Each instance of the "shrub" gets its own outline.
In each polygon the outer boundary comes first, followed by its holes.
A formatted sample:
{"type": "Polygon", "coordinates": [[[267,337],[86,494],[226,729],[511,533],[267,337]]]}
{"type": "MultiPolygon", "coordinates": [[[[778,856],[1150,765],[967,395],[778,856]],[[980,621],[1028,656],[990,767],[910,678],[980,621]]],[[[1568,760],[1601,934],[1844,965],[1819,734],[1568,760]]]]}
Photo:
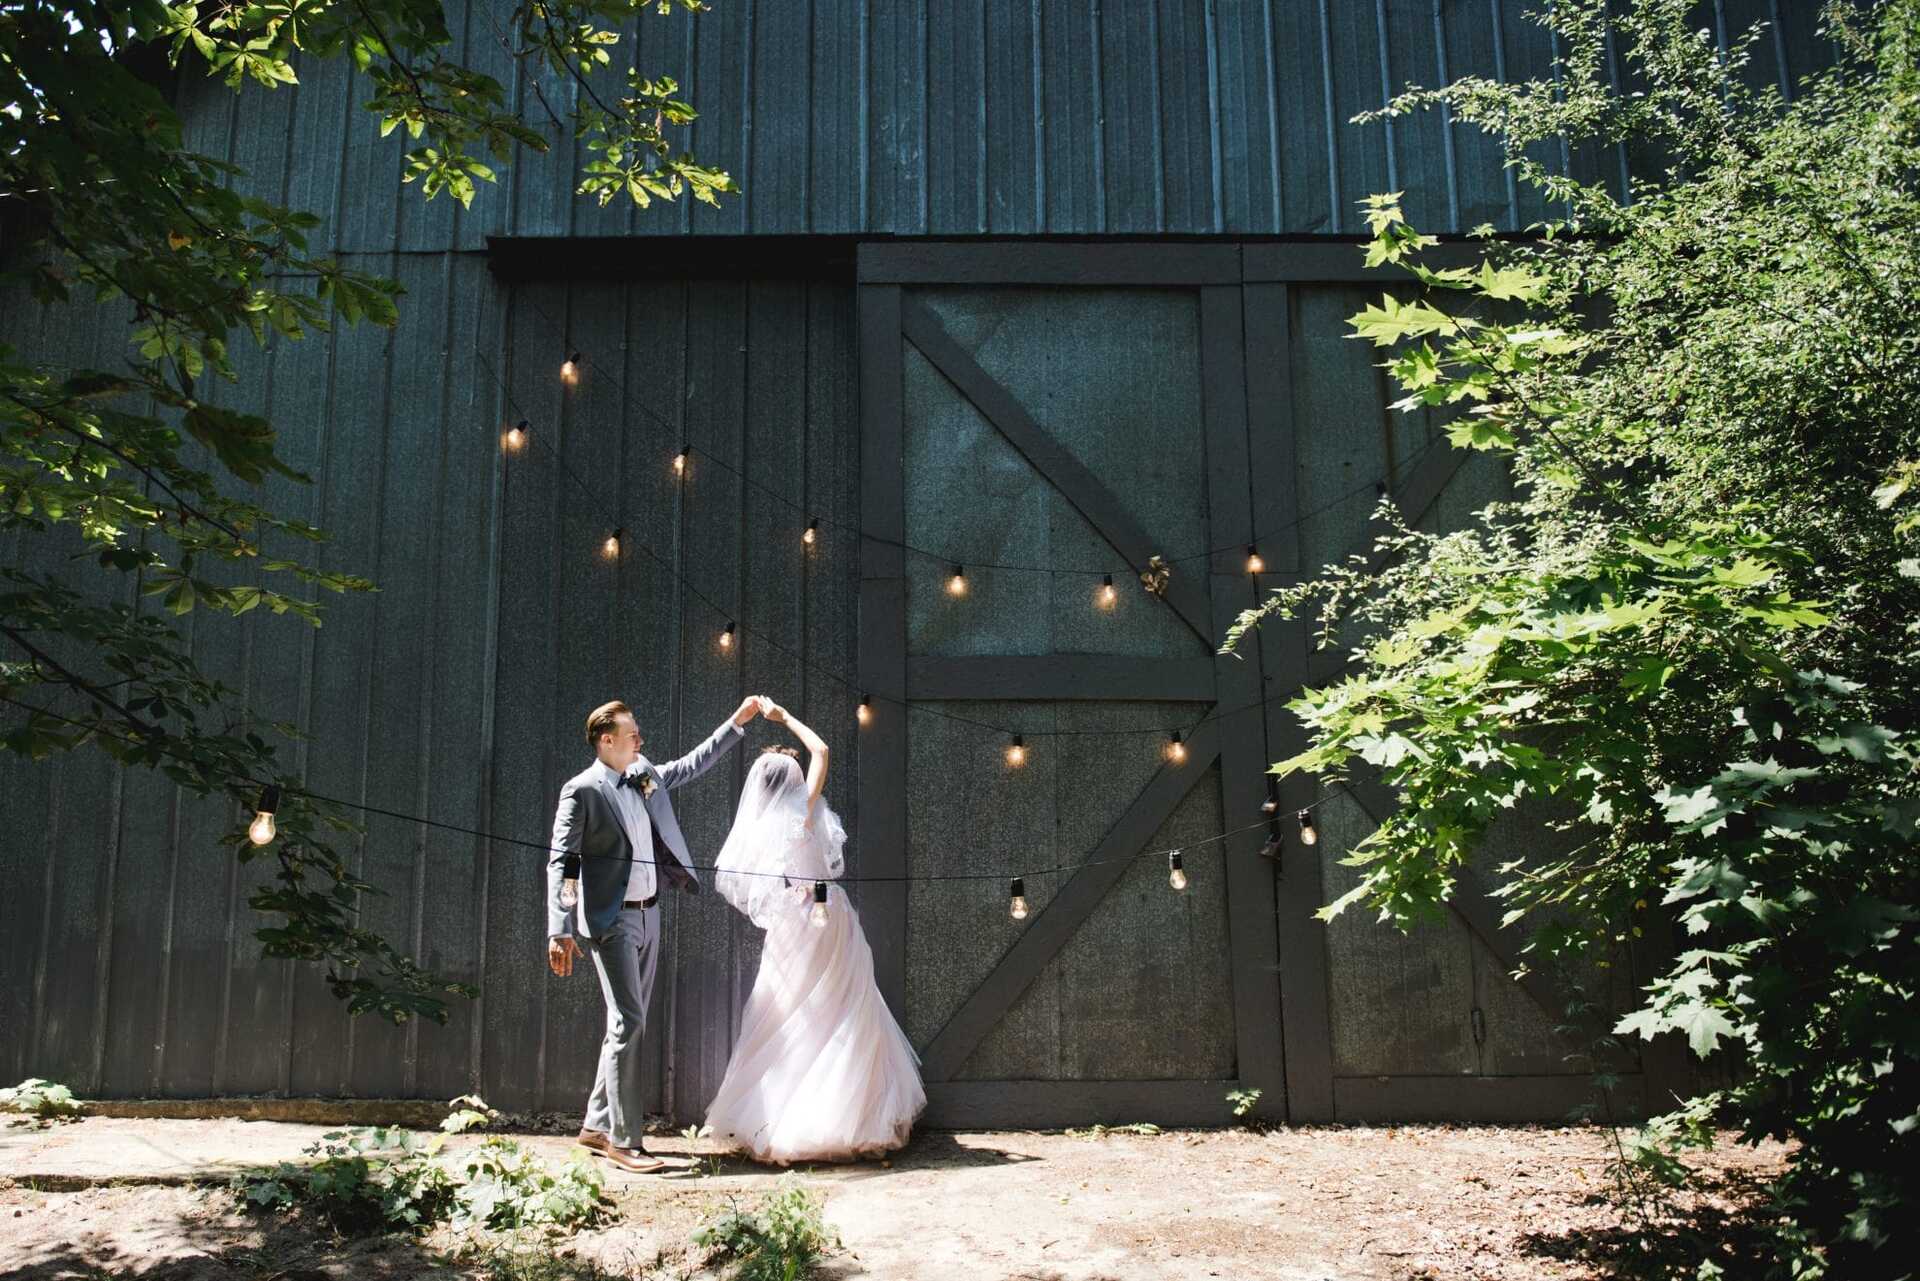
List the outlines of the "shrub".
{"type": "Polygon", "coordinates": [[[796,1281],[809,1276],[828,1253],[839,1248],[839,1240],[824,1223],[821,1198],[787,1175],[756,1209],[744,1211],[735,1206],[695,1234],[695,1243],[708,1250],[712,1259],[733,1265],[730,1274],[734,1281],[796,1281]]]}
{"type": "Polygon", "coordinates": [[[361,1127],[331,1132],[306,1150],[318,1161],[244,1172],[233,1177],[231,1187],[244,1204],[263,1209],[310,1208],[341,1230],[355,1232],[420,1229],[445,1221],[455,1228],[515,1229],[536,1226],[576,1229],[602,1221],[608,1205],[601,1176],[582,1151],[557,1170],[511,1139],[491,1135],[458,1159],[440,1155],[449,1135],[484,1126],[497,1114],[476,1097],[455,1100],[455,1110],[442,1124],[443,1134],[428,1137],[395,1127],[361,1127]]]}
{"type": "Polygon", "coordinates": [[[81,1111],[81,1105],[64,1085],[37,1078],[30,1078],[21,1082],[18,1086],[0,1089],[0,1111],[23,1114],[35,1121],[50,1121],[77,1117],[81,1111]]]}

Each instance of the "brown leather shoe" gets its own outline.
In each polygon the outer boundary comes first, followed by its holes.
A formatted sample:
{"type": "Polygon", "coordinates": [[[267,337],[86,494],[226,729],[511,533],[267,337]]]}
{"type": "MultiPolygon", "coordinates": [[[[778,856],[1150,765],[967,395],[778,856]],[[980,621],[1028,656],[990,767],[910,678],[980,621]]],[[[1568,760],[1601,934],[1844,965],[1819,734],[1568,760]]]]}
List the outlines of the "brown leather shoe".
{"type": "Polygon", "coordinates": [[[656,1172],[666,1168],[665,1162],[649,1153],[640,1145],[625,1148],[614,1146],[609,1142],[607,1148],[595,1150],[615,1165],[630,1172],[641,1173],[656,1172]]]}
{"type": "Polygon", "coordinates": [[[610,1138],[606,1133],[583,1128],[579,1133],[577,1140],[578,1145],[594,1151],[603,1153],[612,1146],[610,1138]]]}

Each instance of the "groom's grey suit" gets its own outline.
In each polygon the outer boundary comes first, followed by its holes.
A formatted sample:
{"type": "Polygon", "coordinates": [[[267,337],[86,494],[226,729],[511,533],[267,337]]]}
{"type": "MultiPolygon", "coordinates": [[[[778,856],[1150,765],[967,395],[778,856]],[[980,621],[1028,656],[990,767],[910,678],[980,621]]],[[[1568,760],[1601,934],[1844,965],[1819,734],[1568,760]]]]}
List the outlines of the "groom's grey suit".
{"type": "Polygon", "coordinates": [[[657,877],[693,893],[699,889],[698,878],[668,793],[706,773],[745,733],[731,718],[689,754],[658,766],[642,756],[625,773],[640,790],[651,833],[651,850],[637,853],[622,816],[616,776],[597,760],[562,786],[554,822],[547,875],[548,939],[575,936],[592,956],[608,1013],[598,1071],[582,1128],[607,1134],[618,1148],[636,1146],[643,1126],[645,1104],[641,1094],[641,1044],[656,970],[660,927],[657,901],[641,908],[623,905],[634,860],[651,860],[657,877]],[[570,879],[579,881],[579,899],[573,910],[561,906],[562,884],[570,879]]]}

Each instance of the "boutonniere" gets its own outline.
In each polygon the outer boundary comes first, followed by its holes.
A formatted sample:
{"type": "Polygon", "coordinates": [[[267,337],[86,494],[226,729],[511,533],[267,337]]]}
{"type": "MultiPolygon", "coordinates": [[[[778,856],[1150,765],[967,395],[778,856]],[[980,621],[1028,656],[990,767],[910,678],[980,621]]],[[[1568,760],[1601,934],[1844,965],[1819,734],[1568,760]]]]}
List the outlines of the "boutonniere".
{"type": "Polygon", "coordinates": [[[1150,558],[1147,569],[1141,572],[1140,579],[1146,590],[1158,597],[1164,597],[1171,577],[1171,569],[1161,556],[1156,554],[1150,558]]]}
{"type": "Polygon", "coordinates": [[[656,787],[654,779],[650,775],[642,773],[639,779],[639,787],[643,798],[650,798],[656,787]]]}

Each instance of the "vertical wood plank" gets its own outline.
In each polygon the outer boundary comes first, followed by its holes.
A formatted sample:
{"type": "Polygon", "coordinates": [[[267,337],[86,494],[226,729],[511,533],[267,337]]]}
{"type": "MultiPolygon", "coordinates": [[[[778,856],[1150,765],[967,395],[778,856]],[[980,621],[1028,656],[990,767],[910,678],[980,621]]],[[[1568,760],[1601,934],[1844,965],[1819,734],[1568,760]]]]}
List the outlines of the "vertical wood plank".
{"type": "MultiPolygon", "coordinates": [[[[1274,876],[1272,865],[1260,856],[1262,831],[1241,831],[1222,842],[1231,948],[1238,1075],[1244,1086],[1262,1091],[1254,1112],[1274,1120],[1286,1116],[1277,940],[1273,916],[1274,876]]],[[[1247,362],[1240,287],[1214,286],[1200,290],[1202,382],[1208,469],[1209,542],[1214,546],[1236,548],[1255,542],[1250,490],[1247,362]]],[[[1259,702],[1262,682],[1258,653],[1237,653],[1215,657],[1216,692],[1225,832],[1257,822],[1265,795],[1265,737],[1259,711],[1239,711],[1259,702]]],[[[1245,572],[1244,551],[1218,552],[1209,568],[1215,633],[1221,635],[1242,610],[1254,604],[1254,579],[1245,572]]]]}
{"type": "MultiPolygon", "coordinates": [[[[1318,851],[1300,844],[1290,813],[1312,802],[1312,781],[1296,774],[1276,784],[1281,812],[1273,829],[1286,835],[1275,896],[1288,1119],[1297,1122],[1331,1121],[1334,1107],[1325,925],[1313,916],[1324,900],[1318,851]]],[[[1289,285],[1248,283],[1243,291],[1253,523],[1265,561],[1280,576],[1301,570],[1296,434],[1291,364],[1292,308],[1289,285]]],[[[1305,621],[1272,620],[1259,629],[1256,640],[1263,698],[1294,684],[1305,674],[1308,640],[1305,621]]],[[[1281,760],[1305,748],[1305,734],[1297,718],[1280,703],[1267,703],[1264,714],[1267,759],[1281,760]]]]}
{"type": "MultiPolygon", "coordinates": [[[[909,728],[905,700],[904,458],[902,292],[898,286],[860,286],[858,290],[860,336],[861,422],[861,528],[858,662],[861,684],[874,703],[871,723],[862,731],[858,776],[858,805],[861,823],[857,844],[859,866],[866,877],[904,876],[906,869],[906,760],[909,728]]],[[[862,890],[862,913],[881,991],[897,1018],[905,1019],[905,928],[908,887],[900,882],[869,881],[862,890]]]]}

